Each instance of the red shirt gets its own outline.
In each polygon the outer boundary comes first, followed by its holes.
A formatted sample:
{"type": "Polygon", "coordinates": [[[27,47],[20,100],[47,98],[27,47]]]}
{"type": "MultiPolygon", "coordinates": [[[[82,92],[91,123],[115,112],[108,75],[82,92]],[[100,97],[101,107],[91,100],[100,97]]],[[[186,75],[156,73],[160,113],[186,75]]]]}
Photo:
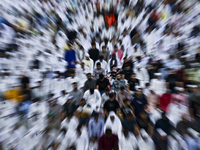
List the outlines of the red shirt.
{"type": "Polygon", "coordinates": [[[118,136],[113,134],[108,138],[105,134],[99,138],[99,150],[113,150],[114,148],[118,148],[118,136]]]}
{"type": "Polygon", "coordinates": [[[108,15],[105,16],[105,22],[107,22],[107,23],[110,28],[115,22],[115,17],[112,13],[110,16],[108,15]]]}
{"type": "Polygon", "coordinates": [[[166,111],[166,109],[168,105],[171,101],[172,95],[168,93],[165,93],[161,96],[160,101],[160,107],[164,110],[162,111],[166,111]]]}

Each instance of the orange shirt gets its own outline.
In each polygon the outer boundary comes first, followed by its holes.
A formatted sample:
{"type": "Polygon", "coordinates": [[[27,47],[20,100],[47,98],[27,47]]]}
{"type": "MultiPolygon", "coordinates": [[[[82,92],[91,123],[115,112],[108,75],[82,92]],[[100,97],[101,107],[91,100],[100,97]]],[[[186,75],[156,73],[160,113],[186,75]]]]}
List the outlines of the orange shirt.
{"type": "Polygon", "coordinates": [[[106,21],[109,27],[113,25],[115,22],[115,17],[112,13],[112,15],[108,16],[110,15],[106,15],[105,18],[105,23],[106,21]]]}

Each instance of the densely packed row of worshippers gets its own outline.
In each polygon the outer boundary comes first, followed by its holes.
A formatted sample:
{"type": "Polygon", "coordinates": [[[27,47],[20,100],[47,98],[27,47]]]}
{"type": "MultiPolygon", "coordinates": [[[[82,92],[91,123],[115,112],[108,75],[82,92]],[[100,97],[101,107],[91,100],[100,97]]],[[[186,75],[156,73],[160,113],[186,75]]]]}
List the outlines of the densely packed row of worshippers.
{"type": "Polygon", "coordinates": [[[195,0],[5,0],[0,0],[0,150],[200,150],[200,86],[200,0],[195,0]]]}

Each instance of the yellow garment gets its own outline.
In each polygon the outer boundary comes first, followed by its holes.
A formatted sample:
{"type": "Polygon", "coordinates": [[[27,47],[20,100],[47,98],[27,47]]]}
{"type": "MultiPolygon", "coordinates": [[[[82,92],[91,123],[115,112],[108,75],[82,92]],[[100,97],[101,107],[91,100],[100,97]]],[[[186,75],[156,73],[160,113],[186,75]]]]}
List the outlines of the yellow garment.
{"type": "Polygon", "coordinates": [[[84,62],[85,66],[89,67],[89,69],[91,65],[91,61],[89,60],[85,60],[84,62]]]}
{"type": "Polygon", "coordinates": [[[20,89],[13,89],[9,90],[3,93],[3,97],[4,96],[6,100],[16,100],[17,102],[21,102],[22,100],[22,94],[20,89]]]}

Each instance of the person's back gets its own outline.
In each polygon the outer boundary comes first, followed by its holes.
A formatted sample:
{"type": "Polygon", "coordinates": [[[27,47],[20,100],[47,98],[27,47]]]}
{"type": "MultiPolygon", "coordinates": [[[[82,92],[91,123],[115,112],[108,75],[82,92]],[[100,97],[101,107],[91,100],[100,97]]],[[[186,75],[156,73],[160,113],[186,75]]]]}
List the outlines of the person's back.
{"type": "Polygon", "coordinates": [[[106,129],[106,131],[104,135],[99,138],[99,150],[118,150],[118,136],[114,134],[112,134],[112,130],[110,129],[106,129]]]}

